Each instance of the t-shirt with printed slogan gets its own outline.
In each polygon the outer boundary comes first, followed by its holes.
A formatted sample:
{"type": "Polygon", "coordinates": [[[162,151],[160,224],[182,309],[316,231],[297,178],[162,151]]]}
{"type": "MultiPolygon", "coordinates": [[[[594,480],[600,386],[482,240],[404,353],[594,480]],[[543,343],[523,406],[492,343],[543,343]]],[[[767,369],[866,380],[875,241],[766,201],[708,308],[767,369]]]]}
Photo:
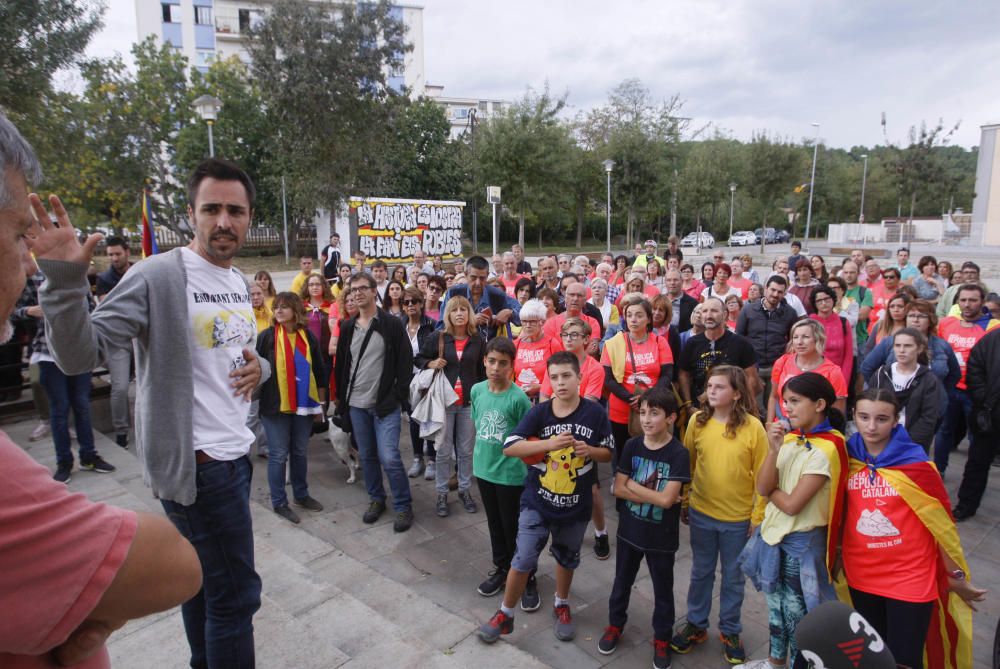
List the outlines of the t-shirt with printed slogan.
{"type": "Polygon", "coordinates": [[[945,340],[953,350],[959,363],[961,374],[960,381],[955,385],[959,390],[967,390],[966,380],[967,362],[972,349],[985,334],[987,330],[975,323],[970,326],[965,323],[961,317],[948,316],[940,320],[938,328],[938,336],[945,340]]]}
{"type": "Polygon", "coordinates": [[[879,473],[864,469],[851,476],[847,482],[846,512],[842,544],[845,575],[850,586],[864,592],[909,602],[927,602],[937,599],[936,565],[938,549],[934,537],[915,513],[893,487],[879,473]]]}
{"type": "MultiPolygon", "coordinates": [[[[579,395],[583,397],[600,398],[602,395],[605,377],[604,372],[604,367],[591,356],[586,355],[581,365],[581,378],[579,395]]],[[[540,394],[550,398],[553,394],[547,368],[541,385],[540,394]]]]}
{"type": "MultiPolygon", "coordinates": [[[[545,454],[543,462],[528,466],[521,506],[534,509],[547,519],[558,522],[570,522],[589,519],[592,509],[592,486],[596,479],[595,463],[591,459],[575,456],[572,446],[545,454]]],[[[533,407],[522,419],[504,442],[505,448],[516,442],[533,438],[546,439],[569,431],[574,438],[594,447],[615,448],[608,413],[597,403],[581,397],[579,406],[570,414],[561,418],[554,415],[551,401],[541,403],[533,407]]]]}
{"type": "Polygon", "coordinates": [[[215,460],[232,460],[246,455],[255,436],[246,424],[250,403],[234,395],[229,373],[247,363],[242,352],[244,348],[255,350],[256,322],[246,282],[236,268],[221,268],[210,263],[188,248],[181,248],[186,276],[189,328],[192,343],[193,405],[192,422],[195,450],[203,451],[215,460]]]}
{"type": "MultiPolygon", "coordinates": [[[[621,385],[631,393],[636,393],[636,387],[639,383],[645,390],[654,386],[659,382],[661,367],[674,362],[667,338],[650,333],[643,343],[634,343],[625,332],[626,340],[624,374],[621,385]]],[[[628,403],[611,394],[609,398],[609,414],[612,421],[622,424],[628,423],[631,409],[628,403]]],[[[602,354],[601,364],[606,367],[613,367],[610,352],[606,346],[602,354]]]]}
{"type": "Polygon", "coordinates": [[[515,341],[516,353],[514,364],[515,374],[514,381],[520,388],[525,389],[528,385],[541,384],[546,372],[546,362],[553,353],[564,350],[562,343],[558,338],[552,338],[543,334],[538,341],[527,342],[519,338],[515,341]]]}
{"type": "Polygon", "coordinates": [[[471,412],[476,434],[473,456],[473,474],[478,478],[498,485],[523,486],[527,467],[520,458],[505,456],[503,452],[504,440],[530,409],[532,405],[530,400],[520,388],[512,384],[509,389],[501,393],[490,391],[488,380],[473,385],[471,392],[471,412]]]}
{"type": "MultiPolygon", "coordinates": [[[[649,489],[658,492],[663,491],[669,482],[678,480],[682,485],[691,482],[689,451],[675,438],[659,449],[650,449],[646,446],[644,436],[637,436],[627,441],[619,456],[617,471],[649,489]]],[[[679,538],[680,502],[676,503],[668,509],[652,504],[624,500],[619,509],[618,539],[644,551],[672,552],[678,550],[679,538]]]]}

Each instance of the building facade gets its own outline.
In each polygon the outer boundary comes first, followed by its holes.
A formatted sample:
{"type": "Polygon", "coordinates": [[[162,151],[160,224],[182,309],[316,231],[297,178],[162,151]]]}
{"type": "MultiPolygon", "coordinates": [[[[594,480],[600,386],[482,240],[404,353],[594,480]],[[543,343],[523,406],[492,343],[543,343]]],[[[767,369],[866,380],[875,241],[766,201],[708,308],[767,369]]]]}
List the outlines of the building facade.
{"type": "Polygon", "coordinates": [[[450,136],[454,140],[464,133],[471,130],[474,124],[482,123],[494,116],[503,114],[509,108],[509,103],[502,100],[452,96],[444,96],[444,86],[439,85],[427,84],[424,90],[426,97],[432,100],[443,109],[451,125],[450,136]]]}
{"type": "MultiPolygon", "coordinates": [[[[266,16],[271,3],[263,0],[135,0],[138,39],[142,40],[152,34],[162,43],[168,43],[185,55],[193,66],[205,71],[214,60],[235,55],[245,62],[250,62],[245,48],[246,32],[266,16]]],[[[401,20],[406,29],[406,39],[414,48],[404,56],[402,67],[388,73],[388,83],[394,90],[401,91],[405,87],[415,99],[425,93],[423,8],[415,5],[393,5],[391,11],[394,18],[401,20]]],[[[346,4],[348,0],[325,0],[335,12],[336,6],[346,4]]]]}

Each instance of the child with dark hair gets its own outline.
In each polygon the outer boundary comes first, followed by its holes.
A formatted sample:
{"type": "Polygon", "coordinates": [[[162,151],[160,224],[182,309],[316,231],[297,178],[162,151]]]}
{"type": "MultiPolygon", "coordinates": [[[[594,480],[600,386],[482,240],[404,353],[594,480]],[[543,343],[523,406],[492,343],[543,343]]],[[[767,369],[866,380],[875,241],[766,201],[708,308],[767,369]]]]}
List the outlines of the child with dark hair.
{"type": "Polygon", "coordinates": [[[798,652],[794,636],[796,627],[809,610],[837,597],[830,578],[846,491],[847,455],[843,436],[844,416],[834,405],[837,395],[830,381],[816,372],[806,372],[787,380],[782,391],[787,426],[783,419],[768,424],[769,451],[757,477],[757,493],[767,499],[763,522],[748,542],[739,558],[742,571],[767,598],[770,634],[770,657],[742,665],[761,669],[788,665],[796,669],[806,667],[806,661],[798,652]]]}
{"type": "Polygon", "coordinates": [[[575,354],[560,350],[549,357],[547,369],[553,392],[552,399],[532,407],[505,440],[504,455],[523,459],[528,466],[518,522],[516,548],[506,580],[503,602],[494,616],[478,628],[477,635],[488,644],[513,631],[514,606],[520,598],[522,611],[536,610],[540,605],[537,589],[531,582],[541,551],[551,538],[550,552],[556,561],[556,591],[553,611],[555,636],[562,641],[571,641],[576,635],[568,601],[574,572],[580,561],[580,549],[591,515],[595,462],[609,462],[613,445],[610,422],[605,410],[597,403],[580,396],[581,367],[575,354]]]}
{"type": "Polygon", "coordinates": [[[609,603],[609,622],[598,644],[599,653],[606,654],[614,652],[625,627],[631,591],[640,565],[645,558],[653,588],[654,667],[661,669],[670,668],[669,645],[674,618],[673,581],[674,558],[679,542],[680,503],[682,486],[690,481],[689,453],[673,434],[679,408],[675,396],[668,388],[654,387],[644,392],[639,401],[639,411],[643,434],[627,441],[618,459],[618,468],[615,474],[614,495],[621,500],[616,551],[616,572],[609,603]]]}
{"type": "Polygon", "coordinates": [[[520,458],[504,457],[503,442],[532,406],[531,401],[523,391],[512,382],[514,361],[516,350],[513,342],[507,338],[497,336],[486,345],[484,361],[486,380],[478,383],[471,389],[472,420],[475,427],[475,447],[473,453],[473,471],[487,517],[494,568],[478,587],[477,592],[484,597],[493,596],[503,589],[515,550],[520,502],[523,491],[526,472],[525,464],[520,458]]]}

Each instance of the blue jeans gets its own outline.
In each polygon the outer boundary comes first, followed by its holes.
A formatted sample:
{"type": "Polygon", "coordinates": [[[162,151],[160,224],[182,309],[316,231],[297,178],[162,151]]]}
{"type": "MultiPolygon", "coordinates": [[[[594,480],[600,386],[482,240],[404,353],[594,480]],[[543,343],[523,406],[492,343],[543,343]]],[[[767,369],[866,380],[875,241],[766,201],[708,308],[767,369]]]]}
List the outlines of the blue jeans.
{"type": "Polygon", "coordinates": [[[91,372],[70,376],[63,373],[54,362],[43,361],[39,363],[40,382],[48,398],[50,409],[49,420],[57,457],[58,464],[72,464],[74,460],[69,433],[69,412],[72,407],[80,450],[80,462],[88,462],[97,457],[94,440],[90,412],[91,372]]]}
{"type": "Polygon", "coordinates": [[[165,512],[180,532],[196,549],[203,570],[203,587],[195,597],[182,605],[182,614],[192,657],[189,665],[195,669],[205,669],[218,667],[250,669],[255,665],[252,617],[260,606],[261,580],[254,568],[254,551],[249,496],[252,469],[248,456],[230,461],[213,461],[197,465],[197,496],[194,504],[186,506],[167,500],[160,500],[165,512]]]}
{"type": "Polygon", "coordinates": [[[438,494],[448,494],[448,482],[453,470],[452,462],[457,460],[458,488],[460,492],[468,491],[472,486],[473,454],[475,439],[475,429],[471,415],[471,406],[462,406],[455,404],[446,407],[444,437],[436,448],[436,490],[438,494]]]}
{"type": "Polygon", "coordinates": [[[276,508],[288,505],[285,485],[286,462],[290,462],[289,472],[295,499],[300,500],[309,496],[307,481],[307,448],[314,422],[313,416],[278,413],[273,415],[264,415],[260,417],[267,435],[268,453],[267,473],[272,507],[276,508]]]}
{"type": "MultiPolygon", "coordinates": [[[[967,425],[971,425],[972,400],[966,391],[955,388],[948,390],[948,404],[945,410],[942,422],[935,437],[933,458],[939,472],[943,475],[947,469],[950,451],[956,446],[955,441],[956,428],[963,422],[967,425]]],[[[973,431],[969,429],[968,434],[971,452],[971,445],[974,439],[973,431]]]]}
{"type": "Polygon", "coordinates": [[[717,559],[721,557],[721,573],[719,630],[724,634],[740,634],[742,630],[741,619],[741,609],[744,597],[744,578],[737,560],[748,539],[749,521],[727,522],[717,520],[690,508],[689,512],[692,555],[692,569],[687,601],[688,608],[687,619],[690,624],[703,629],[708,627],[716,569],[717,559]]]}
{"type": "Polygon", "coordinates": [[[400,425],[401,418],[399,407],[380,419],[374,409],[362,409],[350,406],[350,416],[362,466],[366,489],[371,500],[385,502],[386,496],[382,475],[384,469],[393,497],[393,507],[396,512],[409,510],[411,506],[411,496],[408,477],[402,461],[399,449],[400,425]]]}

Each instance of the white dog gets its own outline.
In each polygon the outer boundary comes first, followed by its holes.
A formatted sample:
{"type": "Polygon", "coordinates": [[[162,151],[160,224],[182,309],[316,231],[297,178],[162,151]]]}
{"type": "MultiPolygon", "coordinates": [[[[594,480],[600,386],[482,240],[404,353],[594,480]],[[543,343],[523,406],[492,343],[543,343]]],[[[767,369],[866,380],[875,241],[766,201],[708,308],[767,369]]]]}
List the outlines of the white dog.
{"type": "Polygon", "coordinates": [[[353,484],[356,480],[356,474],[359,464],[357,451],[352,447],[351,442],[350,435],[332,423],[334,421],[328,421],[329,427],[327,434],[335,453],[339,458],[342,463],[346,465],[349,469],[350,474],[346,483],[353,484]]]}

